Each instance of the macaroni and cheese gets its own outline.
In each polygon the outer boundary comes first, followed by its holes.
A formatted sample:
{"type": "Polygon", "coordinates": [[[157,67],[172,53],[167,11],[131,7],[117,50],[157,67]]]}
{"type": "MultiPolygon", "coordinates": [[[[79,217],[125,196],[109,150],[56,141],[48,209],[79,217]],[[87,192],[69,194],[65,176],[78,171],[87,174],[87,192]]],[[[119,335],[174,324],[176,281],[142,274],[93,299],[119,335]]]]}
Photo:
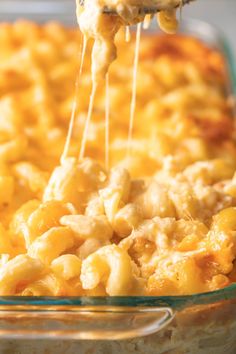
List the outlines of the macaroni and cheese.
{"type": "MultiPolygon", "coordinates": [[[[111,63],[116,59],[116,47],[114,40],[116,34],[121,26],[129,26],[144,21],[145,17],[145,13],[140,12],[140,8],[152,8],[156,6],[155,1],[151,0],[101,0],[84,0],[81,6],[81,0],[77,0],[77,12],[78,22],[81,30],[84,35],[84,41],[88,41],[90,38],[94,39],[94,43],[92,53],[92,78],[94,83],[98,83],[101,78],[105,78],[105,76],[111,63]],[[112,14],[104,13],[104,8],[112,10],[112,14]]],[[[159,6],[164,9],[157,15],[158,22],[161,28],[168,33],[175,33],[178,26],[178,22],[176,19],[176,8],[182,5],[182,0],[163,0],[159,2],[159,6]]]]}
{"type": "Polygon", "coordinates": [[[135,45],[134,37],[129,44],[123,40],[124,32],[119,32],[116,40],[119,56],[110,70],[110,170],[104,167],[105,150],[104,145],[105,88],[101,85],[96,95],[93,119],[90,124],[85,158],[79,162],[77,158],[87,110],[90,90],[90,42],[86,55],[77,98],[78,107],[71,145],[67,157],[59,163],[65,140],[74,98],[74,81],[78,68],[78,54],[82,44],[81,34],[78,30],[66,29],[54,22],[41,26],[28,22],[0,25],[0,140],[0,241],[1,252],[0,275],[0,295],[47,295],[51,296],[110,295],[168,295],[189,294],[219,289],[235,281],[236,236],[236,150],[231,102],[228,98],[225,66],[221,55],[195,39],[184,36],[143,36],[140,46],[140,62],[137,77],[137,108],[130,154],[126,154],[132,67],[129,52],[135,45]]]}

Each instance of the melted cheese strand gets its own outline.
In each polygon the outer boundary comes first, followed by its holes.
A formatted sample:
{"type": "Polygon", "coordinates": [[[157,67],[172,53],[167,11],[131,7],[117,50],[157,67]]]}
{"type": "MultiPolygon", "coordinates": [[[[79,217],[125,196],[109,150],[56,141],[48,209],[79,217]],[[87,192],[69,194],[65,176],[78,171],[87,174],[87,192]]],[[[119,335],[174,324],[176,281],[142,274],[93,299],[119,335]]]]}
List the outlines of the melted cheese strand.
{"type": "Polygon", "coordinates": [[[126,42],[130,42],[131,36],[130,32],[130,28],[131,27],[127,26],[125,28],[125,40],[126,42]]]}
{"type": "Polygon", "coordinates": [[[150,26],[151,21],[152,17],[149,13],[148,15],[145,16],[143,23],[143,29],[148,29],[150,26]]]}
{"type": "Polygon", "coordinates": [[[70,119],[69,126],[63,152],[60,159],[61,165],[68,156],[69,150],[72,138],[73,129],[74,127],[75,117],[78,105],[77,97],[78,97],[79,84],[82,73],[85,56],[87,44],[87,40],[83,35],[83,45],[81,55],[81,59],[79,71],[76,78],[75,87],[75,94],[73,102],[71,117],[70,119]]]}
{"type": "Polygon", "coordinates": [[[109,75],[107,72],[106,77],[106,84],[105,103],[105,165],[106,169],[109,169],[109,137],[110,119],[110,106],[109,87],[109,75]]]}
{"type": "Polygon", "coordinates": [[[94,101],[97,87],[97,85],[94,81],[92,85],[92,90],[89,101],[89,106],[84,128],[83,133],[81,144],[81,147],[79,156],[79,160],[82,160],[84,156],[85,152],[86,145],[88,134],[89,125],[90,123],[94,105],[94,101]]]}
{"type": "Polygon", "coordinates": [[[131,148],[133,131],[134,119],[136,104],[136,100],[137,80],[137,74],[138,68],[139,52],[141,33],[141,24],[140,22],[137,26],[136,36],[135,53],[134,59],[133,74],[132,93],[131,103],[130,110],[129,130],[128,135],[127,154],[127,156],[129,156],[131,148]]]}

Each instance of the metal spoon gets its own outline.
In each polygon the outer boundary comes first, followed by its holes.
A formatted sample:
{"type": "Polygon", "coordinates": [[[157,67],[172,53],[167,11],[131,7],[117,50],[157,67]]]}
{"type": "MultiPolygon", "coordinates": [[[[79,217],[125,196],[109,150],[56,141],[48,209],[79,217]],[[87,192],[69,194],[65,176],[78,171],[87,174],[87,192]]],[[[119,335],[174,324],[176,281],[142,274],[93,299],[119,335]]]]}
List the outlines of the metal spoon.
{"type": "MultiPolygon", "coordinates": [[[[139,7],[138,13],[139,15],[150,14],[154,14],[160,11],[164,10],[168,10],[172,9],[170,2],[161,0],[154,0],[155,4],[153,6],[145,7],[139,7]]],[[[103,13],[107,14],[116,15],[117,13],[115,8],[104,6],[102,10],[103,13]]],[[[191,2],[195,0],[183,0],[178,3],[180,4],[173,6],[176,8],[182,6],[191,2]]],[[[83,6],[85,0],[79,0],[80,7],[81,6],[83,6]]]]}

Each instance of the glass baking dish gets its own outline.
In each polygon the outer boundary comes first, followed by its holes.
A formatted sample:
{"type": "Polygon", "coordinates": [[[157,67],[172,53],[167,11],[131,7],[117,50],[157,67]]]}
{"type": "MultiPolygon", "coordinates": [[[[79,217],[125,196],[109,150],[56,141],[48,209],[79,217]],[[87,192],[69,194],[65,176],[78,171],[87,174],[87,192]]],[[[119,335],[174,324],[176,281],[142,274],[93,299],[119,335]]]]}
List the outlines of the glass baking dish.
{"type": "MultiPolygon", "coordinates": [[[[236,283],[226,288],[215,292],[185,296],[139,297],[92,297],[60,298],[34,297],[0,297],[0,334],[1,340],[8,340],[25,339],[17,342],[17,353],[53,353],[108,354],[116,353],[125,354],[131,353],[160,354],[182,354],[186,353],[195,354],[236,354],[236,283]],[[31,343],[28,339],[35,339],[31,343]],[[54,342],[46,340],[54,339],[54,342]],[[80,341],[86,339],[90,341],[80,341]]],[[[24,18],[39,22],[45,22],[52,19],[59,21],[66,25],[72,25],[76,24],[74,9],[74,0],[65,2],[59,1],[10,1],[0,1],[0,21],[12,21],[18,18],[24,18]]],[[[210,46],[217,48],[224,56],[228,70],[229,96],[233,97],[236,92],[236,69],[231,51],[225,38],[213,27],[206,23],[196,20],[182,21],[180,32],[200,38],[210,46]]],[[[154,35],[157,30],[150,27],[150,34],[154,35]]],[[[7,342],[6,347],[11,346],[13,342],[7,342]]],[[[14,353],[13,346],[9,352],[14,353]]]]}

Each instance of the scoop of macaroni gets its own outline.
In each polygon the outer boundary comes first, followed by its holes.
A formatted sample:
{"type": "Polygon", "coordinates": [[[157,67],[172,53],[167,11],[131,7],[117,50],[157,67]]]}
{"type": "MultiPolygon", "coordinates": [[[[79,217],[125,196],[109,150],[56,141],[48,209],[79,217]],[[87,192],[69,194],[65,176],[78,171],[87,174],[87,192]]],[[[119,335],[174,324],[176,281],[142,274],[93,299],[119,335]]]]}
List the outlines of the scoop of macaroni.
{"type": "Polygon", "coordinates": [[[59,162],[65,141],[74,98],[74,81],[78,68],[78,53],[81,43],[81,34],[78,30],[66,29],[55,23],[39,26],[29,22],[0,25],[0,250],[0,295],[49,296],[182,295],[215,290],[226,286],[235,280],[236,238],[236,150],[231,102],[227,97],[226,69],[221,55],[195,39],[180,35],[151,37],[144,35],[140,47],[140,61],[137,79],[137,105],[134,133],[129,156],[127,158],[127,144],[132,67],[129,51],[136,44],[132,35],[130,43],[125,43],[122,31],[117,36],[118,59],[110,69],[110,168],[105,168],[104,128],[105,106],[105,88],[101,86],[95,98],[93,118],[89,127],[85,158],[80,161],[76,158],[87,112],[90,89],[90,52],[93,46],[89,42],[78,94],[78,107],[68,157],[59,162]]]}
{"type": "MultiPolygon", "coordinates": [[[[144,20],[146,14],[141,14],[139,9],[144,7],[149,8],[155,6],[155,1],[151,0],[99,0],[84,0],[82,7],[80,4],[80,0],[77,0],[77,16],[79,25],[81,30],[84,35],[84,41],[87,42],[91,37],[94,41],[92,55],[92,79],[94,83],[98,83],[107,73],[110,65],[117,57],[115,42],[115,36],[121,26],[128,26],[133,25],[144,20]],[[103,12],[104,8],[112,10],[116,14],[108,14],[103,12]]],[[[169,33],[175,33],[178,26],[178,22],[176,19],[176,7],[181,5],[181,0],[162,0],[161,7],[168,9],[162,11],[157,15],[160,28],[169,33]]]]}

